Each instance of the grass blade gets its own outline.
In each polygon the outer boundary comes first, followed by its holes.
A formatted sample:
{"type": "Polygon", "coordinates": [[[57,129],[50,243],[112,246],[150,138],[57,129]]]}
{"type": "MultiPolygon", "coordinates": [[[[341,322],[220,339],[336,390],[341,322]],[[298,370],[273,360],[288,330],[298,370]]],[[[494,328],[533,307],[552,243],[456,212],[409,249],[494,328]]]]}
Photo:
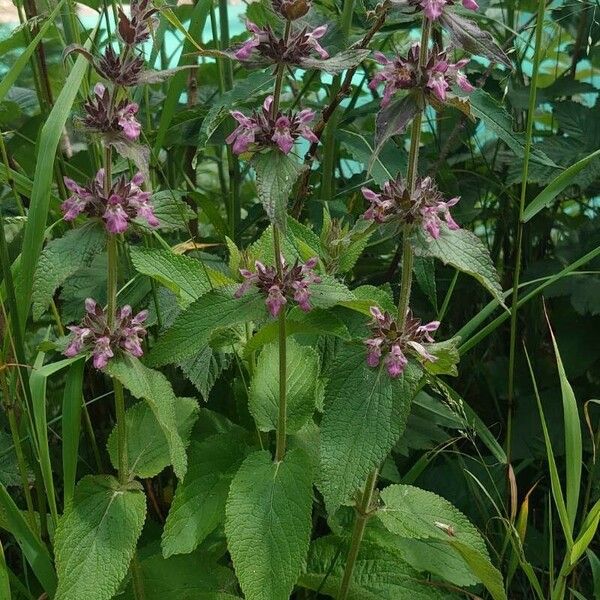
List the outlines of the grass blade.
{"type": "Polygon", "coordinates": [[[569,550],[573,547],[573,533],[564,498],[549,434],[538,390],[537,384],[527,349],[524,347],[526,357],[534,389],[534,392],[538,408],[545,444],[550,474],[552,495],[556,505],[560,521],[567,543],[569,550]]]}
{"type": "Polygon", "coordinates": [[[524,211],[522,218],[523,223],[527,222],[542,210],[548,206],[560,192],[564,190],[587,165],[593,160],[600,155],[600,149],[599,149],[585,157],[562,172],[543,189],[529,204],[524,211]]]}
{"type": "Polygon", "coordinates": [[[10,496],[4,486],[0,483],[0,510],[3,514],[6,529],[14,536],[22,552],[37,578],[49,596],[53,596],[56,589],[57,581],[52,561],[46,548],[31,530],[23,515],[10,496]]]}
{"type": "MultiPolygon", "coordinates": [[[[24,331],[28,313],[30,308],[34,274],[43,245],[51,191],[54,162],[59,142],[66,122],[88,66],[87,58],[79,55],[41,131],[37,151],[37,159],[27,223],[25,229],[21,262],[20,299],[20,328],[24,331]]],[[[97,30],[94,30],[85,45],[88,50],[91,46],[97,30]]]]}
{"type": "Polygon", "coordinates": [[[70,366],[65,385],[63,397],[62,424],[62,453],[63,469],[64,503],[65,507],[71,501],[75,485],[77,468],[82,406],[83,400],[82,387],[85,361],[81,359],[70,366]]]}
{"type": "Polygon", "coordinates": [[[10,600],[11,598],[9,575],[5,559],[3,547],[0,541],[0,598],[5,598],[6,600],[10,600]]]}

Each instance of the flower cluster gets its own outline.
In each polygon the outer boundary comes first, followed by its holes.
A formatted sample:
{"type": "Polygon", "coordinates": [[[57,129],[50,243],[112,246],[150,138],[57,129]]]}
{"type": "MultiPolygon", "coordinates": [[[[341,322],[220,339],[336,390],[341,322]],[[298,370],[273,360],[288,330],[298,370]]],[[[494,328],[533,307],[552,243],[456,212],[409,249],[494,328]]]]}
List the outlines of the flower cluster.
{"type": "Polygon", "coordinates": [[[268,24],[263,30],[251,21],[246,21],[247,30],[252,34],[250,38],[234,51],[234,57],[241,61],[249,61],[255,56],[270,63],[297,65],[301,64],[302,60],[309,57],[316,52],[322,60],[328,58],[329,54],[320,44],[318,40],[324,36],[327,31],[327,26],[320,26],[312,30],[304,27],[298,31],[292,31],[287,39],[277,36],[268,24]]]}
{"type": "Polygon", "coordinates": [[[450,208],[460,201],[458,197],[445,201],[441,193],[430,176],[417,180],[415,188],[412,195],[407,188],[405,181],[400,177],[395,180],[386,182],[380,192],[376,193],[368,188],[362,187],[363,196],[372,204],[364,214],[364,219],[382,223],[397,220],[405,224],[417,224],[434,239],[439,238],[442,224],[445,224],[452,231],[460,228],[450,214],[450,208]]]}
{"type": "Polygon", "coordinates": [[[311,284],[320,283],[322,279],[313,272],[318,260],[315,256],[302,265],[297,262],[291,267],[287,265],[282,255],[280,259],[282,276],[279,276],[276,268],[272,266],[266,266],[259,261],[255,261],[256,273],[246,269],[239,269],[244,281],[236,292],[235,297],[239,298],[254,285],[266,296],[265,302],[270,313],[274,317],[278,315],[285,304],[289,301],[295,301],[301,310],[308,312],[311,308],[310,300],[311,292],[309,288],[311,284]]]}
{"type": "Polygon", "coordinates": [[[406,57],[397,56],[391,59],[379,52],[375,54],[375,58],[384,68],[374,76],[368,86],[372,89],[376,89],[380,84],[384,84],[384,93],[381,103],[381,107],[386,107],[397,90],[421,87],[426,93],[431,93],[441,101],[446,101],[447,91],[454,84],[458,85],[464,92],[469,93],[475,89],[468,80],[463,70],[468,63],[470,59],[462,59],[455,63],[449,62],[446,51],[441,51],[435,47],[429,55],[426,63],[421,70],[418,65],[420,46],[417,42],[410,49],[406,57]]]}
{"type": "MultiPolygon", "coordinates": [[[[409,3],[422,9],[426,17],[431,20],[436,20],[441,16],[445,7],[455,4],[453,0],[409,0],[409,3]]],[[[462,4],[464,8],[474,11],[478,10],[479,6],[475,0],[462,0],[462,4]]]]}
{"type": "Polygon", "coordinates": [[[104,368],[117,351],[124,351],[136,357],[142,356],[143,352],[141,343],[147,332],[143,325],[147,317],[147,311],[142,311],[133,316],[131,306],[127,305],[117,310],[115,322],[111,329],[108,323],[107,315],[103,309],[95,300],[88,298],[85,302],[86,315],[79,326],[68,326],[71,336],[69,344],[64,352],[67,357],[72,357],[84,352],[91,352],[93,357],[93,366],[98,369],[104,368]]]}
{"type": "Polygon", "coordinates": [[[314,112],[309,109],[302,110],[297,113],[286,113],[279,112],[273,116],[271,109],[274,97],[268,96],[264,102],[261,110],[255,112],[249,117],[238,111],[231,111],[231,114],[238,124],[236,128],[226,140],[227,144],[232,144],[233,153],[241,154],[254,147],[258,150],[262,148],[276,146],[285,154],[289,153],[300,136],[311,142],[317,142],[318,138],[307,125],[314,119],[314,112]]]}
{"type": "Polygon", "coordinates": [[[139,109],[137,103],[126,100],[122,100],[113,104],[113,98],[111,92],[103,84],[99,83],[94,88],[94,94],[84,105],[85,115],[83,119],[84,125],[91,131],[121,135],[131,141],[137,140],[141,131],[141,125],[135,117],[139,109]]]}
{"type": "Polygon", "coordinates": [[[132,52],[120,54],[118,54],[113,50],[112,46],[108,45],[102,57],[93,64],[99,75],[116,85],[125,86],[133,86],[139,83],[140,76],[143,72],[144,68],[144,59],[132,52]]]}
{"type": "Polygon", "coordinates": [[[118,28],[119,34],[123,41],[129,46],[141,43],[149,39],[154,26],[154,21],[157,10],[152,4],[151,0],[132,0],[130,4],[130,17],[127,17],[123,11],[119,9],[119,21],[118,28]]]}
{"type": "Polygon", "coordinates": [[[408,362],[406,354],[413,351],[424,360],[432,362],[438,360],[427,349],[424,344],[433,342],[431,335],[440,325],[439,321],[435,321],[422,325],[420,320],[414,317],[410,311],[407,312],[403,327],[401,328],[393,317],[388,312],[382,312],[379,308],[372,306],[370,311],[373,318],[370,324],[371,337],[364,342],[367,347],[367,364],[371,367],[378,367],[382,359],[390,377],[395,378],[402,374],[408,362]]]}
{"type": "Polygon", "coordinates": [[[61,208],[65,220],[70,221],[76,218],[80,214],[85,212],[90,217],[104,219],[107,231],[113,234],[119,234],[127,230],[129,222],[135,218],[144,218],[150,227],[158,227],[159,222],[154,213],[150,201],[151,193],[142,191],[143,177],[139,172],[128,182],[124,177],[120,177],[111,185],[108,195],[105,191],[105,169],[100,169],[93,180],[86,186],[81,186],[71,179],[64,178],[65,185],[72,195],[62,203],[61,208]]]}

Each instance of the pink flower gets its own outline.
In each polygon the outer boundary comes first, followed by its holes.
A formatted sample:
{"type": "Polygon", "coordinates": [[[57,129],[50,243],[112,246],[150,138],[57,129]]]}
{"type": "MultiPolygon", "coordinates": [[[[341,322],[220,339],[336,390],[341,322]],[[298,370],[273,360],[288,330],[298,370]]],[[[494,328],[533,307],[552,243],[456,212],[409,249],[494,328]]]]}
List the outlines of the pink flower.
{"type": "Polygon", "coordinates": [[[368,346],[367,361],[368,366],[373,368],[378,366],[380,362],[382,354],[382,349],[381,347],[383,342],[383,338],[373,338],[371,339],[367,339],[364,343],[368,346]]]}
{"type": "Polygon", "coordinates": [[[435,63],[434,67],[429,72],[429,78],[426,84],[441,101],[445,101],[446,97],[446,91],[449,87],[449,83],[446,79],[445,74],[448,69],[448,63],[445,61],[440,61],[435,63]]]}
{"type": "Polygon", "coordinates": [[[474,11],[478,10],[479,6],[477,2],[474,0],[462,0],[462,4],[464,8],[474,11]]]}
{"type": "Polygon", "coordinates": [[[278,316],[283,306],[288,302],[281,292],[281,290],[278,285],[273,285],[269,290],[268,295],[266,300],[266,304],[272,316],[274,317],[278,316]]]}
{"type": "Polygon", "coordinates": [[[379,51],[374,54],[375,60],[385,67],[375,75],[369,84],[370,89],[375,90],[380,84],[384,84],[384,94],[380,105],[384,108],[389,105],[393,96],[397,90],[415,87],[417,83],[419,44],[413,44],[406,58],[398,56],[391,60],[379,51]]]}
{"type": "Polygon", "coordinates": [[[121,199],[116,195],[112,195],[108,200],[105,213],[104,213],[103,217],[106,222],[106,226],[108,231],[113,234],[117,234],[125,232],[128,226],[128,217],[126,212],[121,204],[121,199]]]}
{"type": "Polygon", "coordinates": [[[279,148],[284,154],[288,154],[294,146],[294,140],[290,131],[291,124],[290,119],[286,116],[280,116],[275,123],[275,131],[271,139],[277,144],[279,148]]]}
{"type": "Polygon", "coordinates": [[[66,357],[72,357],[80,353],[87,337],[91,334],[91,330],[87,328],[83,327],[74,326],[70,326],[67,328],[71,331],[72,335],[71,341],[64,353],[66,357]]]}
{"type": "Polygon", "coordinates": [[[234,145],[232,149],[235,154],[241,154],[246,152],[255,141],[256,132],[258,125],[254,119],[247,117],[239,111],[233,111],[229,114],[238,122],[238,126],[236,128],[226,139],[226,143],[234,145]]]}
{"type": "Polygon", "coordinates": [[[402,374],[408,361],[401,349],[399,345],[393,345],[390,350],[385,360],[385,362],[388,373],[392,378],[396,378],[402,374]]]}
{"type": "Polygon", "coordinates": [[[459,227],[452,217],[449,209],[459,201],[458,196],[445,202],[441,200],[431,205],[423,205],[420,210],[422,219],[422,227],[432,238],[437,239],[440,237],[441,226],[444,222],[450,230],[457,230],[459,227]]]}
{"type": "Polygon", "coordinates": [[[443,9],[446,4],[446,0],[421,0],[420,4],[427,18],[431,20],[435,20],[441,16],[443,9]]]}
{"type": "Polygon", "coordinates": [[[61,210],[66,221],[74,220],[80,213],[84,211],[88,202],[91,197],[91,193],[84,187],[80,186],[74,181],[68,177],[64,177],[64,181],[66,188],[73,194],[61,204],[61,210]]]}
{"type": "Polygon", "coordinates": [[[306,41],[309,46],[317,52],[322,59],[326,59],[329,58],[329,53],[322,47],[318,41],[321,38],[325,35],[328,29],[326,25],[315,28],[312,32],[306,32],[306,41]]]}
{"type": "Polygon", "coordinates": [[[135,116],[139,109],[138,104],[132,102],[128,104],[121,109],[117,111],[118,124],[121,128],[124,134],[128,139],[133,141],[137,140],[141,132],[141,124],[136,120],[135,116]]]}
{"type": "Polygon", "coordinates": [[[268,36],[267,31],[261,29],[251,21],[247,20],[246,25],[247,29],[253,34],[234,54],[238,60],[248,60],[251,56],[252,52],[256,48],[265,40],[265,36],[268,36]]]}
{"type": "Polygon", "coordinates": [[[96,369],[103,369],[108,363],[109,359],[113,357],[114,354],[110,346],[110,337],[104,336],[97,339],[96,343],[92,352],[93,360],[93,364],[96,369]]]}

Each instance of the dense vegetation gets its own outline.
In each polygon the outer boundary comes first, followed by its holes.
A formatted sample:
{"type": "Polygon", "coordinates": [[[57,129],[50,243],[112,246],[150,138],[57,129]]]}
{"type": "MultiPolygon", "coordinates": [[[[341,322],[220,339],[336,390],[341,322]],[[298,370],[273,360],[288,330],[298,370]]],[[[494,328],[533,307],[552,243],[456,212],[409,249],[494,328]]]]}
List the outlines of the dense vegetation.
{"type": "Polygon", "coordinates": [[[213,0],[178,6],[143,0],[127,5],[86,0],[83,13],[71,0],[15,1],[15,23],[0,29],[0,332],[0,599],[273,600],[326,598],[372,600],[600,598],[600,468],[600,335],[600,119],[597,2],[592,0],[325,0],[262,0],[244,5],[213,0]]]}

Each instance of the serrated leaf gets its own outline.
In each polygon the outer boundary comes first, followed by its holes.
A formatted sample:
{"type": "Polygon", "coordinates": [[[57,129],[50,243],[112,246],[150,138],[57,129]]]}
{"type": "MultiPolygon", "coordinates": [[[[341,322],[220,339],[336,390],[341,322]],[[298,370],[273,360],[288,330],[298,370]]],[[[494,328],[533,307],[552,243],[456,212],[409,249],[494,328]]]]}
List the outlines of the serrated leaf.
{"type": "Polygon", "coordinates": [[[446,226],[442,226],[439,239],[433,239],[418,230],[412,240],[416,255],[424,257],[435,257],[444,263],[472,276],[480,283],[503,305],[502,289],[500,285],[499,278],[488,251],[481,240],[473,232],[463,229],[450,231],[446,226]]]}
{"type": "Polygon", "coordinates": [[[231,481],[247,452],[245,443],[238,433],[226,433],[212,436],[201,442],[192,441],[189,451],[189,468],[185,478],[178,486],[167,518],[162,536],[162,549],[164,557],[192,552],[215,528],[225,521],[225,506],[231,481]]]}
{"type": "MultiPolygon", "coordinates": [[[[128,465],[131,474],[141,478],[150,478],[156,476],[171,463],[168,441],[163,432],[160,425],[148,403],[140,402],[130,407],[126,412],[126,420],[128,465]]],[[[176,398],[175,411],[176,426],[183,443],[187,446],[192,428],[198,417],[198,404],[194,398],[176,398]]],[[[118,463],[117,448],[118,447],[116,428],[111,432],[107,442],[107,449],[112,463],[116,470],[118,463]]]]}
{"type": "Polygon", "coordinates": [[[376,119],[376,130],[375,141],[376,149],[369,167],[370,170],[384,143],[392,136],[402,133],[408,124],[419,111],[419,105],[415,95],[411,93],[399,99],[394,100],[389,105],[378,112],[376,119]]]}
{"type": "Polygon", "coordinates": [[[237,286],[228,286],[209,292],[197,300],[178,316],[173,326],[158,339],[149,357],[149,363],[155,366],[179,362],[196,354],[206,346],[212,334],[215,330],[233,326],[260,318],[266,314],[266,310],[263,297],[255,290],[250,291],[239,299],[233,297],[237,286]]]}
{"type": "MultiPolygon", "coordinates": [[[[200,551],[184,556],[176,556],[165,559],[159,553],[140,560],[140,576],[144,594],[144,600],[235,600],[240,598],[235,594],[236,586],[235,576],[231,570],[211,560],[207,560],[206,553],[200,551]]],[[[139,600],[133,591],[131,584],[124,594],[117,597],[123,600],[139,600]]]]}
{"type": "Polygon", "coordinates": [[[370,49],[350,48],[339,53],[327,59],[318,59],[309,57],[303,58],[300,62],[301,66],[307,69],[318,69],[334,75],[351,68],[357,65],[370,54],[370,49]]]}
{"type": "MultiPolygon", "coordinates": [[[[513,132],[512,119],[504,107],[497,102],[492,96],[483,90],[479,89],[470,94],[469,98],[472,113],[483,121],[486,126],[510,147],[517,157],[523,158],[525,150],[525,135],[521,132],[513,132]]],[[[530,157],[533,162],[552,167],[558,167],[545,153],[538,149],[532,148],[530,153],[530,157]]]]}
{"type": "Polygon", "coordinates": [[[253,157],[251,162],[256,174],[256,185],[258,197],[262,204],[269,219],[284,232],[286,228],[287,218],[287,204],[295,182],[305,167],[291,154],[287,155],[275,149],[262,153],[258,153],[253,157]]]}
{"type": "Polygon", "coordinates": [[[205,268],[200,261],[183,255],[179,255],[164,249],[155,249],[136,247],[132,247],[130,252],[133,265],[138,272],[154,279],[177,295],[181,305],[185,307],[212,288],[205,268]]]}
{"type": "Polygon", "coordinates": [[[437,311],[438,306],[437,299],[437,289],[435,277],[435,263],[433,259],[431,259],[420,257],[415,257],[413,265],[413,271],[417,282],[419,286],[431,303],[433,308],[437,311]]]}
{"type": "Polygon", "coordinates": [[[435,361],[425,361],[424,368],[430,373],[436,375],[443,375],[458,376],[458,372],[457,365],[460,359],[460,354],[458,348],[461,338],[455,337],[444,341],[430,344],[427,345],[427,351],[437,358],[435,361]]]}
{"type": "Polygon", "coordinates": [[[168,443],[170,461],[178,478],[183,480],[187,467],[187,461],[185,446],[177,428],[175,408],[177,401],[169,382],[163,374],[147,367],[134,357],[127,355],[110,361],[106,368],[107,373],[122,383],[131,393],[136,398],[145,400],[150,407],[168,443]]]}
{"type": "MultiPolygon", "coordinates": [[[[421,575],[404,561],[400,554],[388,548],[380,546],[371,541],[363,540],[355,565],[347,600],[449,600],[455,596],[439,591],[428,583],[421,575]]],[[[313,542],[306,567],[299,581],[300,586],[313,590],[317,590],[333,598],[337,597],[340,587],[345,565],[343,557],[347,555],[347,544],[340,538],[328,535],[313,542]]]]}
{"type": "MultiPolygon", "coordinates": [[[[151,200],[153,211],[159,222],[160,231],[187,230],[187,222],[196,217],[195,213],[185,201],[181,197],[181,193],[170,190],[163,190],[153,194],[151,200]]],[[[140,226],[147,228],[147,222],[141,219],[135,221],[140,226]]]]}
{"type": "Polygon", "coordinates": [[[200,393],[204,401],[208,401],[210,392],[220,374],[228,367],[231,362],[231,355],[226,355],[215,351],[208,345],[194,356],[183,360],[178,365],[185,376],[200,393]]]}
{"type": "Polygon", "coordinates": [[[146,510],[146,499],[138,485],[122,487],[113,476],[85,476],[76,486],[72,504],[68,506],[59,521],[54,540],[58,585],[55,600],[110,600],[114,596],[126,574],[145,520],[146,510]]]}
{"type": "MultiPolygon", "coordinates": [[[[286,345],[287,388],[287,428],[291,433],[300,430],[312,416],[316,407],[316,386],[319,373],[319,356],[312,347],[299,345],[293,338],[288,338],[286,345]]],[[[279,400],[279,344],[268,344],[260,353],[249,390],[248,407],[260,431],[272,431],[277,428],[279,400]]]]}
{"type": "Polygon", "coordinates": [[[103,251],[106,243],[106,234],[102,225],[95,222],[88,222],[82,226],[68,231],[65,235],[48,243],[40,256],[35,273],[32,296],[33,306],[33,317],[39,320],[50,303],[55,292],[68,278],[82,268],[90,266],[96,255],[103,251]]]}
{"type": "Polygon", "coordinates": [[[489,32],[481,30],[473,20],[464,18],[453,11],[443,11],[440,17],[440,22],[450,34],[450,38],[456,47],[462,48],[468,52],[475,55],[484,56],[507,67],[508,69],[512,69],[512,64],[507,56],[489,32]]]}
{"type": "Polygon", "coordinates": [[[309,288],[311,293],[310,302],[313,307],[324,309],[330,308],[343,302],[351,302],[354,298],[354,294],[342,283],[331,276],[327,275],[321,275],[321,282],[317,283],[311,284],[309,288]]]}
{"type": "Polygon", "coordinates": [[[383,366],[374,369],[367,366],[364,346],[344,346],[328,374],[329,379],[325,395],[324,415],[321,424],[321,457],[318,486],[324,497],[328,512],[331,516],[341,505],[350,501],[353,495],[364,483],[370,471],[381,464],[403,433],[410,410],[410,405],[417,389],[421,374],[420,368],[410,362],[400,378],[391,379],[383,366]]]}
{"type": "Polygon", "coordinates": [[[299,575],[308,550],[311,528],[312,490],[312,472],[310,459],[302,450],[296,448],[288,451],[282,462],[273,462],[268,451],[259,451],[248,456],[235,476],[232,482],[226,508],[225,532],[236,573],[245,596],[247,600],[288,600],[299,575]]]}

